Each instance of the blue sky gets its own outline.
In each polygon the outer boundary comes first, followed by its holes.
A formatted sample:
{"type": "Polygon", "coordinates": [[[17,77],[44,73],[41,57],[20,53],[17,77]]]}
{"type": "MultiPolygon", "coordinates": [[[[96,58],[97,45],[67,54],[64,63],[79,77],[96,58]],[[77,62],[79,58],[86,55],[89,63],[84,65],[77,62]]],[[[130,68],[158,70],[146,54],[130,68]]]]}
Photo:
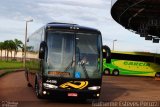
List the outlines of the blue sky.
{"type": "Polygon", "coordinates": [[[153,41],[147,41],[143,39],[145,38],[140,38],[139,35],[133,33],[127,30],[113,20],[110,14],[111,4],[111,0],[79,0],[81,1],[75,0],[2,0],[4,1],[0,1],[0,41],[2,41],[17,38],[23,41],[24,41],[25,27],[25,20],[28,19],[33,19],[34,21],[29,23],[28,27],[28,34],[30,34],[45,24],[49,22],[54,22],[54,21],[71,23],[75,23],[77,24],[96,28],[100,30],[102,34],[103,38],[103,43],[109,46],[112,50],[112,44],[114,39],[118,39],[115,43],[115,50],[124,51],[137,51],[154,52],[160,53],[160,44],[155,44],[151,42],[153,41]]]}

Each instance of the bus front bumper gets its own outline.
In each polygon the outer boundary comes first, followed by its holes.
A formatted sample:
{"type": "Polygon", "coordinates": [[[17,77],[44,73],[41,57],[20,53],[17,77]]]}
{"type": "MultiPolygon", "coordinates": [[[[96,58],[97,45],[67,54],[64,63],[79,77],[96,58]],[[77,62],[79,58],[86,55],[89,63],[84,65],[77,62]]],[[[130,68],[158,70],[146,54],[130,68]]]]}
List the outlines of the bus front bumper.
{"type": "Polygon", "coordinates": [[[73,91],[69,90],[59,90],[61,89],[57,90],[48,90],[46,89],[42,91],[42,95],[45,97],[51,97],[56,98],[54,97],[59,98],[75,98],[90,99],[98,99],[100,96],[100,90],[93,91],[89,90],[71,90],[73,91]]]}

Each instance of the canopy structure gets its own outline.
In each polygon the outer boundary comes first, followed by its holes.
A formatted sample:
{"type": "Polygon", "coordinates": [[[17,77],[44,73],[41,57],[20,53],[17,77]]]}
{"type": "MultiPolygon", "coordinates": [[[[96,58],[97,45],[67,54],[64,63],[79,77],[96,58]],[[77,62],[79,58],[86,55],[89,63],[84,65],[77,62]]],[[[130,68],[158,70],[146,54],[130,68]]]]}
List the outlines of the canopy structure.
{"type": "Polygon", "coordinates": [[[112,0],[112,3],[111,14],[114,20],[123,26],[127,29],[135,33],[140,35],[140,37],[144,37],[146,41],[147,40],[152,40],[154,44],[155,43],[159,43],[160,39],[160,0],[112,0]]]}

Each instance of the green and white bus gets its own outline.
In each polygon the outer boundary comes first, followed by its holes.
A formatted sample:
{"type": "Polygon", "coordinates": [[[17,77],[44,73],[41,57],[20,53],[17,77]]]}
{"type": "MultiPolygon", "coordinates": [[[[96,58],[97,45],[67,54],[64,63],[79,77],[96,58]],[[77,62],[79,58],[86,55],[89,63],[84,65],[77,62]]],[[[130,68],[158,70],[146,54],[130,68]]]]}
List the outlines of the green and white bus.
{"type": "MultiPolygon", "coordinates": [[[[104,61],[103,66],[103,74],[108,75],[124,75],[141,76],[149,76],[154,77],[152,76],[160,77],[160,54],[156,54],[143,52],[128,52],[112,51],[111,54],[111,63],[109,64],[105,63],[106,59],[102,60],[104,61]]],[[[105,57],[105,53],[103,56],[105,57]]]]}

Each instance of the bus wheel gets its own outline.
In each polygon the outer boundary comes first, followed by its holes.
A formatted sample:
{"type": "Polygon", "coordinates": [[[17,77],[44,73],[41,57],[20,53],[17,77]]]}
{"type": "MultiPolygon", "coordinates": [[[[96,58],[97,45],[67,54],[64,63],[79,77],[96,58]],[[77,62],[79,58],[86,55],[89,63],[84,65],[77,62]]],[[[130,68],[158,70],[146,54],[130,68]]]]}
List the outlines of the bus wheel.
{"type": "Polygon", "coordinates": [[[27,86],[30,87],[32,87],[32,85],[28,82],[27,86]]]}
{"type": "Polygon", "coordinates": [[[156,77],[160,78],[160,72],[158,72],[155,74],[155,78],[156,77]]]}
{"type": "Polygon", "coordinates": [[[26,68],[24,71],[26,80],[28,81],[29,80],[28,77],[28,70],[26,68]]]}
{"type": "Polygon", "coordinates": [[[107,67],[104,71],[104,75],[110,75],[110,69],[108,68],[107,67]]]}
{"type": "Polygon", "coordinates": [[[37,98],[41,99],[42,97],[40,93],[40,90],[38,81],[36,80],[35,86],[35,90],[37,98]]]}
{"type": "Polygon", "coordinates": [[[118,69],[114,69],[112,73],[112,75],[117,76],[119,75],[119,70],[118,69]]]}

